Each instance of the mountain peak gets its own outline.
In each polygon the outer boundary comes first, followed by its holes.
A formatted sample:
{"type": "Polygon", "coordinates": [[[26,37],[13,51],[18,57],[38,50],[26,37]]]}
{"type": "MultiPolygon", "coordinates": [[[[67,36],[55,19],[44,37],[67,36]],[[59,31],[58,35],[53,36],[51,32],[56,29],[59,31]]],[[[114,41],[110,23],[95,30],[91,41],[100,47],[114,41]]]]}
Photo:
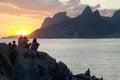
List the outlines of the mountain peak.
{"type": "Polygon", "coordinates": [[[53,20],[55,23],[63,21],[67,19],[69,19],[69,17],[68,17],[66,12],[60,12],[56,14],[55,14],[52,19],[53,19],[53,20]]]}
{"type": "Polygon", "coordinates": [[[82,14],[83,15],[91,15],[92,14],[92,10],[90,6],[87,6],[84,10],[82,14]]]}
{"type": "Polygon", "coordinates": [[[52,23],[52,18],[48,17],[44,20],[44,21],[41,28],[44,28],[50,26],[52,23]]]}
{"type": "Polygon", "coordinates": [[[54,18],[47,17],[44,21],[41,27],[42,28],[44,28],[55,24],[59,23],[68,19],[70,19],[67,15],[67,13],[65,12],[59,12],[52,17],[54,18]]]}
{"type": "Polygon", "coordinates": [[[67,16],[67,13],[65,12],[60,12],[56,13],[53,17],[54,18],[59,17],[63,17],[67,16]]]}
{"type": "Polygon", "coordinates": [[[120,17],[120,10],[118,10],[114,13],[113,17],[120,17]]]}
{"type": "Polygon", "coordinates": [[[96,10],[92,13],[96,16],[100,16],[99,10],[96,10]]]}

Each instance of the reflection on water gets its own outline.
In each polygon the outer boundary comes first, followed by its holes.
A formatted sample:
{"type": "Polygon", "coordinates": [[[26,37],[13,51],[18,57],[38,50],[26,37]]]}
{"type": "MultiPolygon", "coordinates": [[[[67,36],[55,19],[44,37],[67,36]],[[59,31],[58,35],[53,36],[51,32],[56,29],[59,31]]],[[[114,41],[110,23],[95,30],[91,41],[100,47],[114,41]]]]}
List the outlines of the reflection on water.
{"type": "MultiPolygon", "coordinates": [[[[44,51],[48,53],[58,61],[62,61],[67,64],[69,68],[73,71],[74,74],[86,71],[89,67],[91,69],[92,73],[93,74],[94,74],[98,77],[104,77],[105,80],[120,80],[120,46],[120,39],[39,39],[38,41],[40,44],[39,50],[42,51],[44,51]]],[[[4,42],[8,43],[13,40],[11,39],[1,39],[0,42],[4,42]]]]}

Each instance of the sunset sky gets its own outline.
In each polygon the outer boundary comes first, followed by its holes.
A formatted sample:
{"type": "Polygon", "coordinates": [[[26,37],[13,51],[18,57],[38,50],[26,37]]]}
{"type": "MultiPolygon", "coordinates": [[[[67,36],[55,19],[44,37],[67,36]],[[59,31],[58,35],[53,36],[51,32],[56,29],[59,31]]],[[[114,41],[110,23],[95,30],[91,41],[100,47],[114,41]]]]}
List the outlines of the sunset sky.
{"type": "Polygon", "coordinates": [[[119,6],[120,0],[0,0],[0,37],[2,37],[12,35],[16,35],[16,30],[23,29],[28,30],[28,32],[31,32],[36,29],[40,28],[41,25],[45,18],[49,16],[52,17],[55,13],[59,12],[64,11],[68,12],[68,16],[73,17],[77,16],[78,15],[82,12],[86,5],[87,4],[91,6],[93,10],[97,9],[101,10],[101,14],[107,16],[108,14],[108,16],[112,15],[115,10],[120,9],[120,4],[119,6]]]}

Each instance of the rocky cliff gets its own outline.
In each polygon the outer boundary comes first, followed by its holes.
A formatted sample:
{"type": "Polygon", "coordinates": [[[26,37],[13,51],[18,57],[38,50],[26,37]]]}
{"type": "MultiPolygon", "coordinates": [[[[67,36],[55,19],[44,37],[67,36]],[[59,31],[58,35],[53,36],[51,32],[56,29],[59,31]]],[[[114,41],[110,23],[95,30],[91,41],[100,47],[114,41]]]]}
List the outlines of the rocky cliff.
{"type": "Polygon", "coordinates": [[[17,47],[16,49],[12,50],[10,50],[6,43],[0,43],[0,80],[79,80],[77,79],[82,80],[100,80],[99,78],[95,78],[95,77],[90,75],[90,71],[89,73],[74,75],[73,75],[68,67],[63,62],[59,62],[57,63],[55,59],[50,56],[46,53],[45,52],[33,51],[28,49],[17,47]]]}

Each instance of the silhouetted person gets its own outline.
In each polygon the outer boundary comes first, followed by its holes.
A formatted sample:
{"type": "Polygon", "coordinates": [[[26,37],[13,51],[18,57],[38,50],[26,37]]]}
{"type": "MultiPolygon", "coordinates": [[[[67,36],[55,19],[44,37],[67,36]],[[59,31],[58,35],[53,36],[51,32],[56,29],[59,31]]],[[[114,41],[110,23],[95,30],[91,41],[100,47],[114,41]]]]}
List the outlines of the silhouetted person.
{"type": "Polygon", "coordinates": [[[17,46],[16,42],[14,40],[12,45],[12,43],[10,43],[8,44],[9,48],[9,52],[8,57],[9,57],[12,64],[14,64],[16,57],[18,56],[15,49],[17,46]]]}
{"type": "Polygon", "coordinates": [[[14,50],[17,46],[16,41],[13,41],[12,47],[14,50]]]}
{"type": "Polygon", "coordinates": [[[29,41],[29,40],[25,35],[24,37],[24,42],[26,45],[29,41]]]}
{"type": "Polygon", "coordinates": [[[26,43],[25,46],[25,48],[30,49],[31,43],[26,43]]]}
{"type": "Polygon", "coordinates": [[[103,77],[101,77],[101,80],[103,80],[103,77]]]}
{"type": "Polygon", "coordinates": [[[8,43],[9,48],[11,51],[12,47],[12,43],[8,43]]]}
{"type": "Polygon", "coordinates": [[[85,75],[90,77],[90,69],[88,67],[88,69],[85,73],[85,75]]]}
{"type": "Polygon", "coordinates": [[[27,42],[29,42],[29,39],[25,36],[24,35],[24,40],[25,48],[29,49],[31,45],[32,44],[27,42]]]}
{"type": "Polygon", "coordinates": [[[24,36],[21,35],[18,40],[18,47],[25,47],[25,43],[24,36]]]}
{"type": "Polygon", "coordinates": [[[39,47],[39,43],[38,43],[36,38],[34,38],[31,46],[31,50],[37,51],[38,47],[39,47]]]}
{"type": "Polygon", "coordinates": [[[71,71],[70,74],[68,78],[68,80],[72,80],[73,74],[71,71]]]}
{"type": "Polygon", "coordinates": [[[18,40],[18,47],[21,47],[29,49],[31,45],[32,44],[27,42],[29,42],[29,39],[25,36],[20,36],[18,40]]]}

